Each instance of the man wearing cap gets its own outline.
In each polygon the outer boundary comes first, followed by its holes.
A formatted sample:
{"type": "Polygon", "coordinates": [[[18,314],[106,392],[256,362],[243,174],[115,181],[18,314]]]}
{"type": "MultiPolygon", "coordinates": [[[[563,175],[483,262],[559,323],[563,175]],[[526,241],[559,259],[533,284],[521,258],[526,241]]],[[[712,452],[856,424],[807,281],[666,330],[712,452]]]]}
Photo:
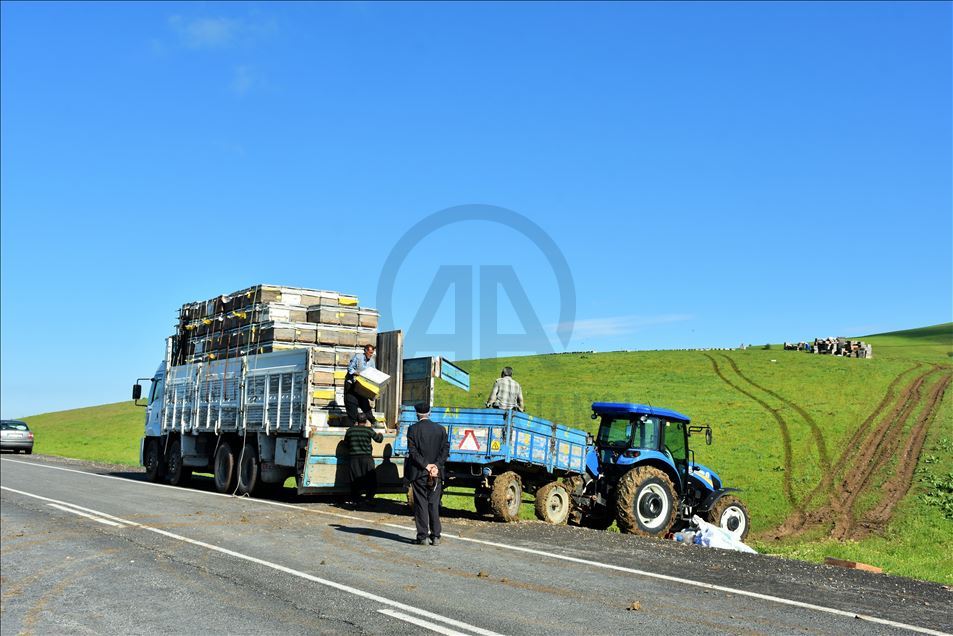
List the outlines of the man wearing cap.
{"type": "Polygon", "coordinates": [[[430,407],[426,405],[416,405],[418,421],[409,428],[407,434],[408,460],[405,464],[405,477],[410,484],[413,495],[413,506],[416,529],[416,544],[423,545],[429,536],[431,546],[439,545],[441,534],[441,524],[439,513],[444,473],[444,466],[449,454],[449,441],[446,429],[430,420],[430,407]]]}
{"type": "Polygon", "coordinates": [[[375,349],[374,345],[366,344],[362,352],[354,355],[349,363],[345,380],[344,406],[352,425],[358,421],[358,414],[362,413],[373,426],[376,422],[368,397],[357,394],[354,390],[354,377],[361,374],[365,368],[376,368],[374,357],[375,349]]]}
{"type": "Polygon", "coordinates": [[[510,410],[514,408],[522,412],[524,408],[523,394],[521,386],[517,381],[512,378],[513,372],[511,367],[507,366],[502,369],[500,378],[496,380],[490,396],[486,403],[487,407],[510,410]]]}

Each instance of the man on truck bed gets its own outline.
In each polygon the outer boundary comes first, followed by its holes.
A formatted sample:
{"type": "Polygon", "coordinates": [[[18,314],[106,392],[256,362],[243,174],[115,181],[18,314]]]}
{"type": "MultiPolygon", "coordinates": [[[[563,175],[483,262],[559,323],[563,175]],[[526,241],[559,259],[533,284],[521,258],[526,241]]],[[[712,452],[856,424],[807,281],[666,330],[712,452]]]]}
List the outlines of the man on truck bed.
{"type": "Polygon", "coordinates": [[[352,424],[358,422],[358,416],[361,412],[372,425],[376,423],[370,404],[369,399],[354,392],[354,377],[358,375],[366,368],[376,368],[375,362],[373,358],[375,350],[374,345],[366,344],[362,353],[353,356],[349,363],[345,383],[345,393],[344,397],[345,409],[352,424]]]}
{"type": "Polygon", "coordinates": [[[500,378],[496,380],[490,396],[486,403],[487,407],[509,410],[515,408],[519,411],[524,411],[524,403],[522,389],[520,384],[512,378],[513,371],[511,367],[507,366],[502,369],[500,378]]]}
{"type": "Polygon", "coordinates": [[[377,488],[377,480],[374,461],[372,455],[372,442],[382,443],[383,439],[383,434],[373,431],[363,413],[358,413],[356,422],[345,433],[344,444],[348,452],[348,464],[352,501],[355,505],[360,502],[363,493],[366,497],[367,503],[372,506],[377,488]]]}

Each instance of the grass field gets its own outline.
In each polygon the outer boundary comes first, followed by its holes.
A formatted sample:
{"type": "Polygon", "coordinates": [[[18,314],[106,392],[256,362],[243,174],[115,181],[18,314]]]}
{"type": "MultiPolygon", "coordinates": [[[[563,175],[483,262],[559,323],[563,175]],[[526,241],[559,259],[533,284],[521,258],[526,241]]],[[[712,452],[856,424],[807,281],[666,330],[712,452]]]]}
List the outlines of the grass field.
{"type": "MultiPolygon", "coordinates": [[[[874,345],[874,359],[848,359],[779,350],[779,346],[738,351],[676,351],[549,355],[461,363],[471,374],[473,390],[470,394],[438,382],[436,404],[451,406],[481,406],[501,367],[509,364],[524,387],[528,412],[594,432],[597,424],[589,418],[589,403],[600,400],[641,402],[676,409],[714,427],[714,445],[695,445],[696,459],[719,472],[726,485],[744,488],[743,496],[752,514],[753,545],[761,551],[816,561],[831,556],[873,563],[889,572],[953,584],[953,390],[946,390],[953,370],[953,323],[863,338],[874,345]]],[[[37,434],[36,452],[135,465],[144,412],[128,402],[26,418],[37,434]]],[[[471,496],[453,491],[445,499],[446,506],[473,509],[471,496]]],[[[532,518],[529,496],[521,516],[532,518]]]]}

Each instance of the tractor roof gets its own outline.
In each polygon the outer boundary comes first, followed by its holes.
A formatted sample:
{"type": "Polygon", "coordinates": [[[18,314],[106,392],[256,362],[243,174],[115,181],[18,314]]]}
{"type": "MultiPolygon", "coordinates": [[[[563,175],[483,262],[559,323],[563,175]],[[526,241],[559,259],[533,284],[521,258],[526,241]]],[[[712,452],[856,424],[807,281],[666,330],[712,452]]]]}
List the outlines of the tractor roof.
{"type": "Polygon", "coordinates": [[[689,417],[676,411],[660,407],[653,407],[649,405],[628,403],[597,402],[592,404],[592,410],[599,415],[627,415],[631,414],[642,415],[652,415],[665,417],[674,420],[686,422],[691,422],[689,417]]]}

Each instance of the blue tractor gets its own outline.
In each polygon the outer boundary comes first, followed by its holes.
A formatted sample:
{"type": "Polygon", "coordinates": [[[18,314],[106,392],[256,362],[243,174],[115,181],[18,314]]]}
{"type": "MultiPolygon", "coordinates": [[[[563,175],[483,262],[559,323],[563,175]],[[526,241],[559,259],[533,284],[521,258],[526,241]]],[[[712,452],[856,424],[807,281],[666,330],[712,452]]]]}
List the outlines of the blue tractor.
{"type": "Polygon", "coordinates": [[[571,490],[572,508],[570,520],[577,524],[605,529],[615,520],[621,532],[659,537],[685,526],[694,514],[729,531],[736,538],[743,541],[748,534],[750,521],[746,507],[734,493],[739,489],[724,488],[718,475],[710,469],[695,462],[689,441],[694,434],[704,433],[707,445],[712,443],[711,426],[692,426],[687,416],[672,410],[640,404],[598,402],[592,404],[592,418],[600,420],[598,433],[587,455],[584,474],[567,479],[567,489],[571,490]]]}

